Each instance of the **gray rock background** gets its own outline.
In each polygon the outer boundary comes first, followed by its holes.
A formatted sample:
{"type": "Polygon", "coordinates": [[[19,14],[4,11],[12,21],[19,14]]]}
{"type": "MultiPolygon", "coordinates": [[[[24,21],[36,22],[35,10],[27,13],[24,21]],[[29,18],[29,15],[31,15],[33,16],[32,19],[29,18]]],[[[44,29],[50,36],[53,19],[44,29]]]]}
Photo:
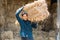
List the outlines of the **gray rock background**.
{"type": "MultiPolygon", "coordinates": [[[[28,1],[22,0],[0,0],[0,40],[20,40],[19,32],[20,28],[20,27],[15,25],[16,17],[15,18],[15,13],[17,9],[25,4],[30,3],[28,2],[33,2],[35,0],[29,0],[31,1],[27,0],[28,1]]],[[[58,32],[57,29],[58,31],[56,24],[57,12],[56,7],[57,9],[57,3],[53,3],[51,6],[51,0],[46,0],[48,5],[49,11],[51,15],[52,16],[50,16],[42,22],[43,21],[39,22],[38,21],[38,25],[37,29],[33,29],[33,35],[35,40],[56,40],[57,32],[58,32]],[[40,29],[45,28],[46,31],[43,31],[40,29]],[[49,32],[45,32],[48,30],[49,30],[49,32]]]]}

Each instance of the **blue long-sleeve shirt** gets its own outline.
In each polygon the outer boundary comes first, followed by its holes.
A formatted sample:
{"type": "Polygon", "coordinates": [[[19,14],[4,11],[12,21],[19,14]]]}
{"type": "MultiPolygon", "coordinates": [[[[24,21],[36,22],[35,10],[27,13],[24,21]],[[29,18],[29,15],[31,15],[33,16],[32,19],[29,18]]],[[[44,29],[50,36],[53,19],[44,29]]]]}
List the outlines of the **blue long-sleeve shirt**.
{"type": "Polygon", "coordinates": [[[32,34],[32,28],[36,28],[36,23],[33,22],[32,24],[31,21],[27,20],[26,21],[20,18],[19,15],[23,9],[23,7],[19,8],[16,12],[16,17],[18,21],[21,26],[20,35],[22,37],[30,37],[28,38],[33,37],[32,34]]]}

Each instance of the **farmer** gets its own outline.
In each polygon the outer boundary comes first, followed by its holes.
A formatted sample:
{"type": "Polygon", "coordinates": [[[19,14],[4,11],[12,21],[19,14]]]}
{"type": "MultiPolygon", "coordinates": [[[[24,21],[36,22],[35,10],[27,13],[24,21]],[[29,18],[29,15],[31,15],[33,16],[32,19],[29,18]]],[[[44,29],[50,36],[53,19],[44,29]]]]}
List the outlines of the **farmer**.
{"type": "Polygon", "coordinates": [[[32,32],[32,28],[36,28],[37,27],[36,22],[32,22],[28,20],[28,16],[27,12],[23,11],[23,8],[25,7],[23,7],[19,8],[16,12],[16,17],[21,27],[20,33],[21,39],[22,40],[34,40],[33,37],[32,32]],[[22,17],[19,17],[19,16],[20,12],[22,17]],[[24,13],[21,13],[22,12],[24,13]]]}

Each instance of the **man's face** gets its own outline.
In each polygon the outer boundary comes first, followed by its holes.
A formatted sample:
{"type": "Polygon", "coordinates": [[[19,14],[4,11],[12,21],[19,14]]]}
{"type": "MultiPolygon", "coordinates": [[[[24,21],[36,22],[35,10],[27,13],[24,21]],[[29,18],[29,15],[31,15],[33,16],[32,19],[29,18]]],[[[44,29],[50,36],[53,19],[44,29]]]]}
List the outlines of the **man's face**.
{"type": "Polygon", "coordinates": [[[28,17],[25,13],[22,17],[23,20],[28,20],[28,17]]]}

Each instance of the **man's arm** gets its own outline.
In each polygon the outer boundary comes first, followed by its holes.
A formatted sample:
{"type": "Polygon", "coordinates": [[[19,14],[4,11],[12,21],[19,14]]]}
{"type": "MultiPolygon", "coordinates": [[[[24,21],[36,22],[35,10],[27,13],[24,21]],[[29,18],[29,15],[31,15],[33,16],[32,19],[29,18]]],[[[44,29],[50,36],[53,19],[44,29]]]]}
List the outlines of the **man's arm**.
{"type": "Polygon", "coordinates": [[[18,21],[21,25],[23,24],[23,20],[19,17],[19,15],[23,9],[23,7],[19,8],[16,12],[16,17],[18,21]]]}
{"type": "Polygon", "coordinates": [[[32,22],[31,25],[33,28],[37,28],[37,22],[32,22]]]}

